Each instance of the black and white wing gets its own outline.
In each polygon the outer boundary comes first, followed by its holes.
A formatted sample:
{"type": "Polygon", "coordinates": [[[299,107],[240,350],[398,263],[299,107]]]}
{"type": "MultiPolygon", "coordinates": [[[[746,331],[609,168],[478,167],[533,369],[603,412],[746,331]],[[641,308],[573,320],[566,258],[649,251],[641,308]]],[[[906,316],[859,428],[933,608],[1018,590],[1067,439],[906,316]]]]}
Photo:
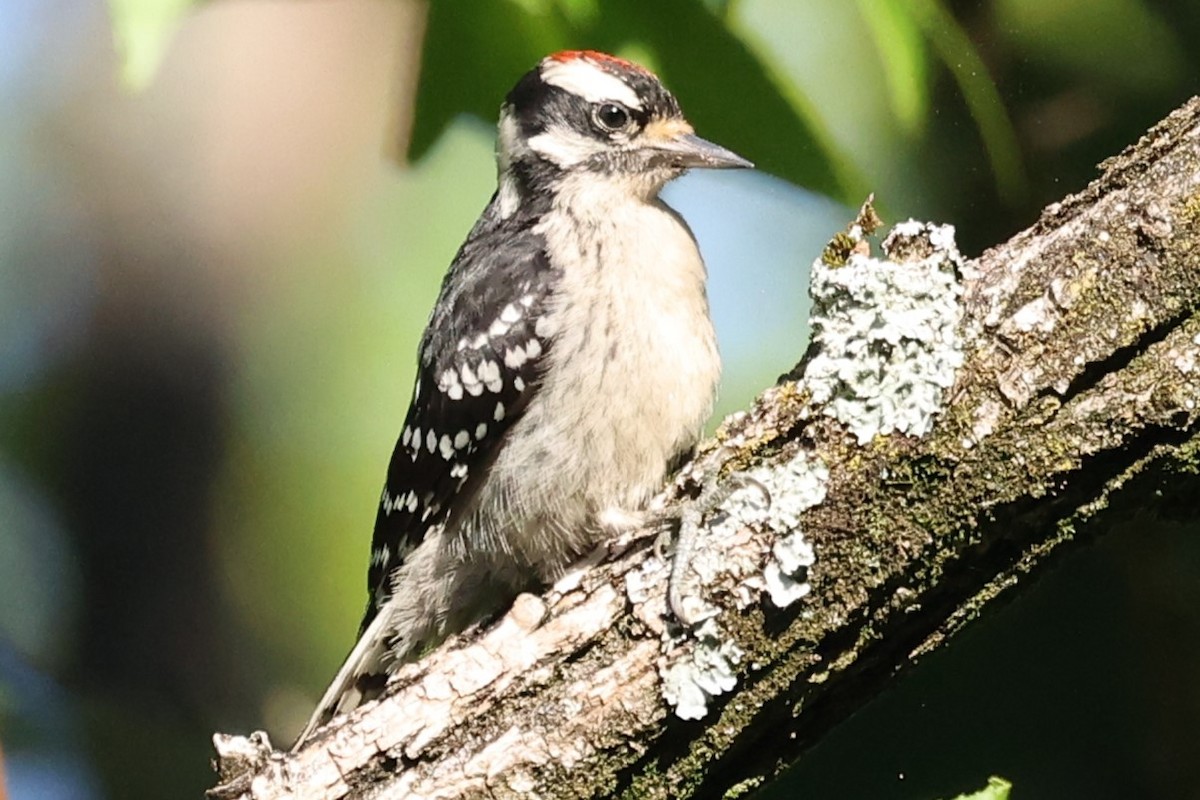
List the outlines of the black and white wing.
{"type": "Polygon", "coordinates": [[[392,456],[376,519],[368,581],[370,598],[363,624],[364,631],[391,592],[390,576],[435,527],[443,525],[454,509],[463,506],[489,466],[506,431],[520,417],[539,385],[539,368],[551,343],[538,334],[538,321],[546,313],[552,276],[542,237],[531,230],[533,220],[490,220],[487,214],[459,252],[447,276],[420,346],[417,380],[403,430],[392,456]]]}
{"type": "Polygon", "coordinates": [[[358,641],[323,696],[295,746],[299,747],[319,725],[379,694],[386,680],[392,636],[380,611],[392,593],[392,575],[419,544],[446,523],[455,510],[466,506],[492,463],[507,430],[519,419],[540,385],[540,370],[551,342],[539,333],[538,321],[547,313],[553,277],[541,235],[533,232],[534,218],[498,218],[494,198],[449,269],[419,349],[418,374],[403,431],[392,455],[376,519],[368,579],[369,599],[358,641]]]}

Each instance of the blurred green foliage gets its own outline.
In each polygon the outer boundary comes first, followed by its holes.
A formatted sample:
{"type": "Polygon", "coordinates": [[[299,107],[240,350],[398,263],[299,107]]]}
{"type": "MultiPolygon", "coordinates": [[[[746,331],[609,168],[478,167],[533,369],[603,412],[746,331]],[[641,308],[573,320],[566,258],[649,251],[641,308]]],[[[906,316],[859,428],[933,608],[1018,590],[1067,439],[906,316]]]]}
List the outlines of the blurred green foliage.
{"type": "MultiPolygon", "coordinates": [[[[841,154],[820,110],[802,88],[753,50],[731,25],[729,4],[707,4],[684,0],[606,0],[465,0],[430,3],[409,155],[420,159],[459,114],[470,113],[492,120],[513,79],[547,53],[570,48],[598,49],[646,62],[677,92],[693,120],[713,137],[754,160],[758,168],[851,204],[865,192],[866,182],[860,170],[841,154]]],[[[984,140],[1001,195],[1012,203],[1019,198],[1024,182],[1015,135],[987,69],[967,35],[939,0],[858,0],[861,19],[876,48],[896,122],[909,134],[920,132],[929,109],[927,62],[930,48],[951,69],[984,140]]],[[[122,57],[122,75],[128,85],[141,89],[149,82],[176,27],[194,0],[109,0],[115,35],[122,57]]]]}

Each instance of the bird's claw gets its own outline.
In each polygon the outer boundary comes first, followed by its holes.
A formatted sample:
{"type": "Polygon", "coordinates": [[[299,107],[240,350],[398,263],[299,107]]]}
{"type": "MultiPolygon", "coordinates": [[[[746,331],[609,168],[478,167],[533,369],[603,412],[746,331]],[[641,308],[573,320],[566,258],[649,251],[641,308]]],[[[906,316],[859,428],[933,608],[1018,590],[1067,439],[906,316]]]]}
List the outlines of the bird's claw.
{"type": "MultiPolygon", "coordinates": [[[[696,576],[689,573],[697,546],[700,540],[704,520],[720,508],[733,493],[749,486],[756,488],[763,494],[766,505],[771,503],[770,493],[766,486],[748,474],[738,473],[730,477],[723,483],[719,483],[720,467],[713,469],[703,482],[699,496],[694,500],[683,505],[678,514],[678,533],[676,537],[668,588],[668,604],[672,613],[683,626],[690,628],[718,613],[717,609],[704,602],[697,591],[692,591],[696,576]]],[[[663,538],[669,531],[664,531],[655,544],[656,553],[661,553],[663,538]]]]}

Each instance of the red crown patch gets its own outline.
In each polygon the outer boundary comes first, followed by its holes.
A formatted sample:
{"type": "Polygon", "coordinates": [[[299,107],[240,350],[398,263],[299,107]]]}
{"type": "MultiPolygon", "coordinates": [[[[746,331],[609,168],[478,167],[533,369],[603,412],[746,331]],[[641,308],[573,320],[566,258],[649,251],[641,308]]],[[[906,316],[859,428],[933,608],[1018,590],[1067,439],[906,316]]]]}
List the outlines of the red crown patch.
{"type": "Polygon", "coordinates": [[[649,72],[644,67],[624,59],[602,52],[591,50],[565,50],[551,54],[547,58],[561,63],[565,63],[577,60],[586,60],[619,69],[632,70],[644,73],[649,72]]]}

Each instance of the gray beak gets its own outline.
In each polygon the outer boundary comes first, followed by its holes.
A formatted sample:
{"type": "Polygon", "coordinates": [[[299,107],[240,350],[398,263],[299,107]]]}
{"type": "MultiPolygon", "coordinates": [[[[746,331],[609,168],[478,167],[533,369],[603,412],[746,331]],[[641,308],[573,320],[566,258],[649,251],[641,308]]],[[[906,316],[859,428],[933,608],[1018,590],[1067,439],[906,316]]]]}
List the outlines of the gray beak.
{"type": "Polygon", "coordinates": [[[681,134],[657,146],[675,165],[688,168],[712,168],[717,169],[740,168],[753,168],[754,164],[731,151],[714,143],[692,134],[681,134]]]}

